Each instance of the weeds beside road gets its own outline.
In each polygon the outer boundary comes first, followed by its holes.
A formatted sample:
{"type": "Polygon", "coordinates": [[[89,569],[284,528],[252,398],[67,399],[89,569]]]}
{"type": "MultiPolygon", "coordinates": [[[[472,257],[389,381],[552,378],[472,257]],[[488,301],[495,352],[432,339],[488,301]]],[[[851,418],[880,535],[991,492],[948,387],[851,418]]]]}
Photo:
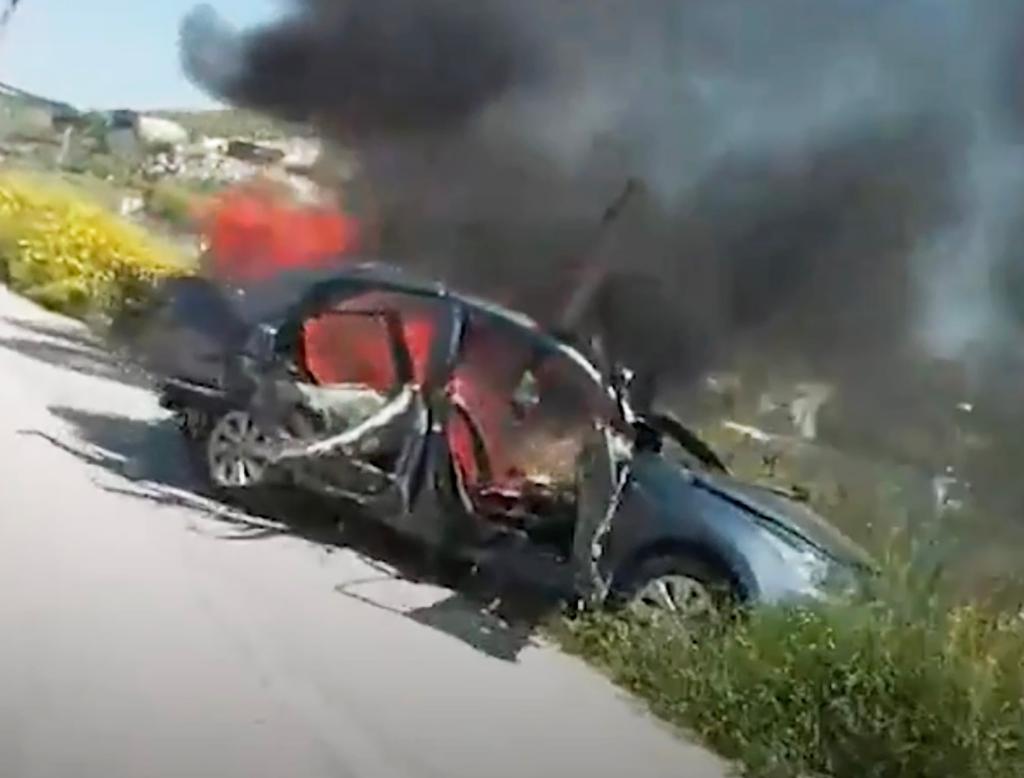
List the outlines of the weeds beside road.
{"type": "Polygon", "coordinates": [[[708,627],[697,633],[687,632],[667,616],[655,620],[598,616],[567,624],[559,631],[564,647],[600,666],[617,682],[648,702],[656,714],[695,733],[725,757],[739,761],[756,778],[954,778],[1007,778],[1024,775],[1024,621],[1016,614],[996,614],[976,605],[951,606],[937,594],[912,585],[903,571],[878,601],[820,604],[802,608],[763,608],[742,618],[708,627]]]}

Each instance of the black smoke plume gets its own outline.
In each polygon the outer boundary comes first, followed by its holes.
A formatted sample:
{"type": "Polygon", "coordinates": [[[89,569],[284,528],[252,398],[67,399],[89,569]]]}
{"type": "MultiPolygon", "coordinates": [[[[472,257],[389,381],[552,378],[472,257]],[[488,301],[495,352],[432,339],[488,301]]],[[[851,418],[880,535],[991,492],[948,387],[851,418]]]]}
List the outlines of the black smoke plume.
{"type": "Polygon", "coordinates": [[[293,0],[291,14],[275,24],[238,33],[223,27],[209,10],[191,15],[183,25],[183,60],[192,79],[226,101],[312,124],[337,142],[356,149],[381,217],[382,243],[391,255],[553,321],[563,307],[579,264],[589,254],[600,215],[630,177],[643,180],[647,194],[607,237],[614,255],[610,277],[593,304],[593,317],[632,361],[689,376],[742,350],[785,356],[820,372],[835,372],[924,346],[936,353],[961,354],[972,342],[1015,328],[989,281],[1019,264],[1009,238],[1024,181],[1014,155],[1022,93],[1015,64],[1022,19],[1005,0],[543,0],[293,0]]]}
{"type": "Polygon", "coordinates": [[[376,0],[372,2],[333,2],[306,0],[292,18],[243,36],[240,51],[235,38],[208,7],[187,18],[183,30],[186,70],[221,99],[271,112],[293,121],[312,121],[335,125],[361,135],[450,130],[471,118],[483,105],[515,84],[528,80],[539,64],[529,46],[511,31],[498,6],[491,2],[453,3],[442,0],[376,0]],[[219,51],[236,51],[241,62],[225,63],[219,51]]]}

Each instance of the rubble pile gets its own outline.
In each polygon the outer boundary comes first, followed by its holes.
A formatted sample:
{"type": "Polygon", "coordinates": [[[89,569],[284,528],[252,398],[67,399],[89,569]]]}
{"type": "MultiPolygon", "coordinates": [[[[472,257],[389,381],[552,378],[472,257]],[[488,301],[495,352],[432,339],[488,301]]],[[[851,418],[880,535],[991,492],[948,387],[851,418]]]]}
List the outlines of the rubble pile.
{"type": "Polygon", "coordinates": [[[157,150],[145,159],[143,173],[148,177],[176,176],[186,180],[220,184],[236,184],[260,174],[291,181],[300,190],[308,186],[308,176],[314,170],[321,153],[321,144],[317,139],[300,137],[271,141],[255,142],[244,138],[203,137],[191,142],[157,150]]]}

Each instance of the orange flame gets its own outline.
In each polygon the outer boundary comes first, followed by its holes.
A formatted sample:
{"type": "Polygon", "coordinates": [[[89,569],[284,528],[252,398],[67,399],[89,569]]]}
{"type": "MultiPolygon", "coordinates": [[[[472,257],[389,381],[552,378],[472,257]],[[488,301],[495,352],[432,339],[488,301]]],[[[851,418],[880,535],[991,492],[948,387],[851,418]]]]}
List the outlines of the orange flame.
{"type": "Polygon", "coordinates": [[[359,247],[360,231],[355,219],[340,209],[322,205],[303,206],[289,201],[266,185],[257,182],[240,186],[218,196],[200,215],[203,233],[209,248],[210,272],[218,278],[234,281],[248,281],[266,278],[282,270],[316,266],[353,252],[359,247]]]}

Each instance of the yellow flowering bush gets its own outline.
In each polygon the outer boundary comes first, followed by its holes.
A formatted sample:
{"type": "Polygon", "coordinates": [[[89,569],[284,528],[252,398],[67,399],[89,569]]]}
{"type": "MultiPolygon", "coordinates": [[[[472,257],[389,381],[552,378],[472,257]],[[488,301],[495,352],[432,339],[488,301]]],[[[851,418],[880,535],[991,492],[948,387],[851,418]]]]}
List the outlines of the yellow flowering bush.
{"type": "Polygon", "coordinates": [[[49,180],[20,173],[0,173],[0,272],[11,287],[46,306],[76,315],[94,312],[115,315],[127,306],[140,301],[158,279],[187,272],[186,259],[173,247],[91,201],[72,188],[49,180]]]}

